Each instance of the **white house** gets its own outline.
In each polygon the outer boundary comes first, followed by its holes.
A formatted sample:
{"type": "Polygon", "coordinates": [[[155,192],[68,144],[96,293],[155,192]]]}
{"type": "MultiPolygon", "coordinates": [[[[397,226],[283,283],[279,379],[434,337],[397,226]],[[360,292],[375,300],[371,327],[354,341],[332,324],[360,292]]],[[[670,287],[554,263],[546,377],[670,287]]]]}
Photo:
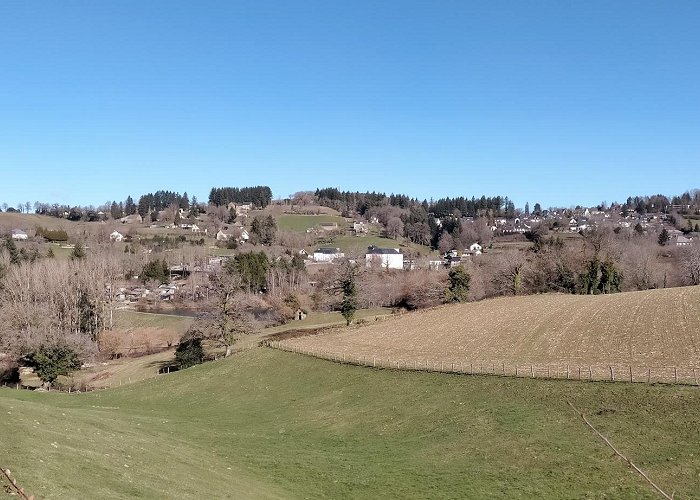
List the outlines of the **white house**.
{"type": "Polygon", "coordinates": [[[223,232],[224,231],[220,229],[216,234],[215,238],[216,238],[217,241],[226,241],[229,239],[231,235],[228,234],[223,232]]]}
{"type": "Polygon", "coordinates": [[[143,222],[143,219],[140,214],[136,213],[138,214],[134,214],[123,217],[120,220],[121,223],[126,224],[139,223],[139,224],[143,222]]]}
{"type": "Polygon", "coordinates": [[[357,234],[364,234],[368,232],[367,224],[365,222],[361,221],[356,221],[354,222],[353,223],[353,231],[357,234]]]}
{"type": "Polygon", "coordinates": [[[110,240],[117,242],[122,242],[124,238],[124,235],[123,235],[117,231],[115,231],[110,234],[110,240]]]}
{"type": "Polygon", "coordinates": [[[479,255],[482,253],[483,247],[478,243],[473,243],[469,248],[469,252],[470,252],[475,255],[479,255]]]}
{"type": "Polygon", "coordinates": [[[192,233],[200,233],[201,231],[198,225],[194,224],[193,224],[190,229],[192,233]]]}
{"type": "Polygon", "coordinates": [[[12,236],[11,236],[13,240],[26,240],[29,238],[28,237],[27,233],[19,229],[14,229],[12,232],[12,236]]]}
{"type": "Polygon", "coordinates": [[[390,269],[404,269],[404,257],[399,248],[381,248],[374,246],[369,246],[366,255],[366,266],[369,267],[375,266],[390,269]]]}
{"type": "Polygon", "coordinates": [[[314,252],[313,257],[314,262],[332,262],[337,259],[344,258],[344,254],[339,248],[327,247],[320,247],[314,252]]]}

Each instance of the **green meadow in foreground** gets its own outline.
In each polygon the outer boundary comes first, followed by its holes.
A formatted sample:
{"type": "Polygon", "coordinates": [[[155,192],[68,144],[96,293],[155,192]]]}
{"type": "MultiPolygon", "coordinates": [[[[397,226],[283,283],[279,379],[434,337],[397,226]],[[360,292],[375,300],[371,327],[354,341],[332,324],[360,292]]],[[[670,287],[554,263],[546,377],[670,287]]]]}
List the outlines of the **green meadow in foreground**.
{"type": "Polygon", "coordinates": [[[87,394],[41,393],[0,389],[0,466],[10,468],[21,485],[40,498],[489,498],[657,498],[657,494],[606,447],[568,406],[567,399],[587,414],[590,420],[661,487],[679,499],[700,497],[700,393],[697,388],[460,376],[380,370],[342,365],[266,348],[258,348],[221,360],[126,387],[87,394]]]}

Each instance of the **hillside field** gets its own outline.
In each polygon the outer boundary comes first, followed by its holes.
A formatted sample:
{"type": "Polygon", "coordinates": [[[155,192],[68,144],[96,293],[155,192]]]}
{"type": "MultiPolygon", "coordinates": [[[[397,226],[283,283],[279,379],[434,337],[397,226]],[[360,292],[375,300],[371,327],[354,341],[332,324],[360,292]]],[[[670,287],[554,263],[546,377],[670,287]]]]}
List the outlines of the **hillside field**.
{"type": "Polygon", "coordinates": [[[700,420],[700,392],[694,388],[479,377],[366,369],[263,348],[257,348],[222,360],[124,387],[85,394],[43,393],[0,388],[0,461],[28,491],[40,498],[504,498],[522,499],[539,498],[657,498],[656,494],[597,438],[566,403],[568,399],[658,484],[681,499],[700,495],[700,439],[696,430],[700,420]]]}
{"type": "Polygon", "coordinates": [[[700,368],[700,286],[592,296],[546,294],[531,296],[499,298],[464,304],[442,306],[434,309],[410,313],[379,323],[358,328],[335,329],[324,334],[287,340],[287,345],[358,357],[379,357],[405,363],[438,362],[452,363],[484,362],[488,365],[528,366],[532,364],[580,367],[617,365],[664,370],[674,366],[684,369],[684,376],[689,377],[693,368],[700,368]]]}
{"type": "Polygon", "coordinates": [[[282,214],[277,217],[277,222],[279,230],[285,230],[305,233],[307,229],[313,228],[322,223],[336,223],[339,230],[347,230],[348,222],[343,218],[339,216],[327,215],[309,215],[287,214],[282,214]]]}

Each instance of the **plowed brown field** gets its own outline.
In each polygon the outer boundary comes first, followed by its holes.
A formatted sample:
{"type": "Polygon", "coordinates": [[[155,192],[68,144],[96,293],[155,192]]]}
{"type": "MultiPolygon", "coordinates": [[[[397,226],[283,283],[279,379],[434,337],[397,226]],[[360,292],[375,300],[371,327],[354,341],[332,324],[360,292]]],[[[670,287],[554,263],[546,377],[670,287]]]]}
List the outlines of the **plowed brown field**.
{"type": "Polygon", "coordinates": [[[284,346],[306,351],[322,351],[324,357],[331,353],[355,359],[377,357],[387,360],[400,361],[407,367],[426,361],[447,363],[484,360],[509,366],[553,364],[561,366],[615,365],[619,366],[700,368],[700,286],[596,296],[546,295],[500,298],[473,303],[444,306],[429,310],[409,313],[373,325],[330,330],[323,334],[286,340],[284,346]]]}

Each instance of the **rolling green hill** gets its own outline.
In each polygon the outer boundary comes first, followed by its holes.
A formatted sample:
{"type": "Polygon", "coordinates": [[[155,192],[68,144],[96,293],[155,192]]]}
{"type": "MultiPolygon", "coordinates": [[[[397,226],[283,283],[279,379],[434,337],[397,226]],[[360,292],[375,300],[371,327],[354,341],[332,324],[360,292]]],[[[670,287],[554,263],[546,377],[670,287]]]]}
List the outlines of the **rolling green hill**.
{"type": "Polygon", "coordinates": [[[700,420],[700,393],[693,388],[457,376],[380,370],[336,364],[294,354],[259,348],[225,359],[122,388],[86,394],[39,393],[0,388],[0,465],[11,469],[22,486],[40,498],[619,498],[656,498],[652,490],[592,434],[566,403],[568,398],[663,488],[676,492],[676,499],[700,494],[700,439],[696,430],[700,420]]]}

